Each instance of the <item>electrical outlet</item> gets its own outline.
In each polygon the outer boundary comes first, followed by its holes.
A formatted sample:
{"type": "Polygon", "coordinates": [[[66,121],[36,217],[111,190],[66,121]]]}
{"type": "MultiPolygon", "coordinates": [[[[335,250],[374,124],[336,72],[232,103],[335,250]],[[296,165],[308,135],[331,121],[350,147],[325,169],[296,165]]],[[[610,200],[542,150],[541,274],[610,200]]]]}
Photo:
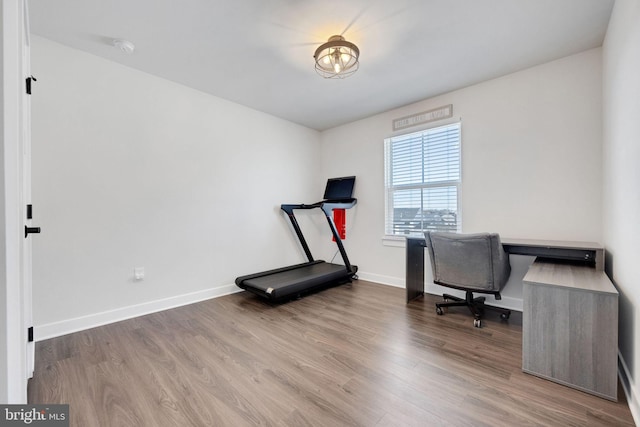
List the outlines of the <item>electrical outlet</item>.
{"type": "Polygon", "coordinates": [[[134,270],[134,280],[139,281],[143,280],[145,275],[145,272],[144,267],[135,267],[134,270]]]}

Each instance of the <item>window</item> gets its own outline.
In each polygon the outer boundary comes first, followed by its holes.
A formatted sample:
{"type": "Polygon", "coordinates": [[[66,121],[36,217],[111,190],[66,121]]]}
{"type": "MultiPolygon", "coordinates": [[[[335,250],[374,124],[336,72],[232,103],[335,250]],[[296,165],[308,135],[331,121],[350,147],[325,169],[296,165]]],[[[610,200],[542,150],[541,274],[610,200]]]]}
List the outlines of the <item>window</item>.
{"type": "Polygon", "coordinates": [[[458,202],[459,190],[461,182],[461,126],[459,122],[418,132],[385,139],[385,176],[386,198],[385,231],[387,235],[418,235],[428,230],[456,232],[461,230],[461,220],[458,202]]]}

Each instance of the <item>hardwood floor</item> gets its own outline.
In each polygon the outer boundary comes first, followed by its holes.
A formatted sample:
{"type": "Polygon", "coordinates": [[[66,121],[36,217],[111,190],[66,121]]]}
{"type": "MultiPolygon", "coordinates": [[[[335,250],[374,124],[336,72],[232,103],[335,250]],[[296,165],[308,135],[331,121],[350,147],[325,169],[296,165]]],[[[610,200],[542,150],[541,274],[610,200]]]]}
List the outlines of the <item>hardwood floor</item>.
{"type": "Polygon", "coordinates": [[[475,328],[465,308],[449,310],[444,316],[436,316],[433,295],[405,305],[405,290],[359,281],[281,305],[270,305],[244,292],[36,343],[36,373],[29,385],[29,403],[70,403],[71,426],[345,426],[634,426],[622,389],[617,402],[612,402],[526,374],[521,372],[521,314],[515,312],[507,324],[489,312],[482,329],[475,328]]]}

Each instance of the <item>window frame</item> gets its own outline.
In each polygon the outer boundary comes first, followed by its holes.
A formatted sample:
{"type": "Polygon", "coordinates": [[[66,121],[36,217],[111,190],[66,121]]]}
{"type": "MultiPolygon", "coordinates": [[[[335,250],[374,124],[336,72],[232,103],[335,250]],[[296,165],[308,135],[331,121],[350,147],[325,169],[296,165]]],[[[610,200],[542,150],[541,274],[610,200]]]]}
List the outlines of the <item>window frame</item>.
{"type": "MultiPolygon", "coordinates": [[[[421,129],[397,134],[384,139],[384,182],[385,204],[384,234],[386,239],[394,240],[412,236],[421,236],[426,230],[437,231],[462,232],[462,219],[461,198],[463,177],[462,172],[462,123],[459,119],[452,122],[439,124],[421,129]],[[431,183],[426,182],[414,183],[391,185],[392,164],[391,153],[392,144],[400,139],[406,139],[415,136],[421,138],[439,128],[444,128],[458,127],[458,156],[457,161],[459,166],[458,173],[458,179],[438,181],[431,183]],[[395,230],[394,217],[393,194],[399,190],[419,189],[421,190],[445,187],[455,187],[456,218],[455,231],[449,228],[424,228],[424,221],[420,223],[421,228],[399,232],[395,230]]],[[[425,164],[424,158],[421,169],[424,177],[425,164]]],[[[425,209],[424,200],[420,200],[423,213],[425,209]]],[[[422,146],[428,141],[423,139],[422,146]]]]}

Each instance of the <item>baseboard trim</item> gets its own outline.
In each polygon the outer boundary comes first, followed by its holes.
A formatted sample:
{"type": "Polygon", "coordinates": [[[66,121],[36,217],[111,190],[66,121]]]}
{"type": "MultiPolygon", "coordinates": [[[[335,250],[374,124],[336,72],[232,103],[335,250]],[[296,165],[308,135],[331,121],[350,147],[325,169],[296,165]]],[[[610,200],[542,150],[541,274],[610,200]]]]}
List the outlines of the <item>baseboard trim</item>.
{"type": "Polygon", "coordinates": [[[147,302],[98,313],[65,320],[51,323],[34,326],[34,338],[36,342],[112,323],[133,318],[214,298],[242,291],[236,286],[231,284],[195,292],[147,302]]]}
{"type": "Polygon", "coordinates": [[[400,278],[364,272],[358,271],[358,278],[364,280],[380,284],[396,287],[405,288],[405,280],[400,278]]]}
{"type": "Polygon", "coordinates": [[[636,425],[640,425],[640,407],[638,399],[638,393],[636,393],[636,388],[626,363],[621,353],[618,350],[618,375],[622,385],[630,411],[636,425]]]}

